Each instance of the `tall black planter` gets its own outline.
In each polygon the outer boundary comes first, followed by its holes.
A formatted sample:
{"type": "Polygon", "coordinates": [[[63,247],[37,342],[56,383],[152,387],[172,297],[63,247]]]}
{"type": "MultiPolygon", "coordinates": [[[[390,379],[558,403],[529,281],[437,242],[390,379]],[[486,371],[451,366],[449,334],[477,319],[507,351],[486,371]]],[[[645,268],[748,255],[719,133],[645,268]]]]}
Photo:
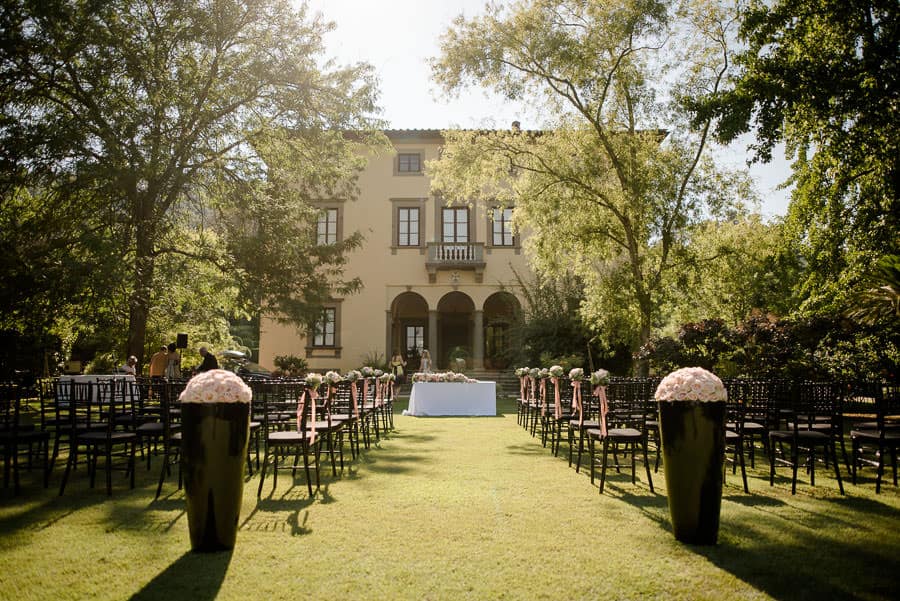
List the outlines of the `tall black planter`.
{"type": "Polygon", "coordinates": [[[724,401],[710,402],[688,401],[659,401],[659,416],[665,477],[670,515],[674,534],[677,540],[688,543],[711,545],[717,543],[722,490],[722,475],[725,447],[725,427],[726,405],[724,401]]]}
{"type": "Polygon", "coordinates": [[[188,519],[192,550],[203,552],[232,549],[235,543],[244,482],[244,467],[249,435],[250,403],[188,403],[181,404],[182,432],[182,447],[181,462],[184,479],[188,519]]]}

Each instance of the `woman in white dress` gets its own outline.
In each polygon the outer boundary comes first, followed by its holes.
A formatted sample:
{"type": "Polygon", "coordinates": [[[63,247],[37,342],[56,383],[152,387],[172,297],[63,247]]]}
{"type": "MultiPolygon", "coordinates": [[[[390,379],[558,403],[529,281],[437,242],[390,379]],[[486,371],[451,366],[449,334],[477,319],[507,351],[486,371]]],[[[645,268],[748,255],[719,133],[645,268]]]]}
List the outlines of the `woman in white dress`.
{"type": "Polygon", "coordinates": [[[429,351],[427,349],[423,349],[421,357],[420,366],[420,371],[424,373],[430,373],[432,370],[432,362],[429,351]]]}
{"type": "Polygon", "coordinates": [[[167,363],[165,373],[166,378],[171,379],[178,379],[182,377],[181,370],[181,357],[177,350],[176,343],[169,343],[168,348],[167,363]]]}

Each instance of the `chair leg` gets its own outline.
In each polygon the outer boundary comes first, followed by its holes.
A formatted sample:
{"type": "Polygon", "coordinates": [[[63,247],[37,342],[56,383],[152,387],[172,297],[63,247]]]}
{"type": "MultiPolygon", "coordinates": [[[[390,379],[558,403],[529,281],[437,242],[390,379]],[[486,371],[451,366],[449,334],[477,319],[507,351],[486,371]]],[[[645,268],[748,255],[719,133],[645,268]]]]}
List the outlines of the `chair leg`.
{"type": "MultiPolygon", "coordinates": [[[[608,447],[608,438],[604,438],[603,443],[603,450],[601,470],[601,477],[599,487],[599,491],[601,495],[604,489],[606,472],[607,467],[608,447]]],[[[613,453],[614,457],[615,457],[615,452],[613,453]]]]}
{"type": "Polygon", "coordinates": [[[797,444],[792,444],[791,447],[792,469],[792,495],[794,495],[796,491],[797,476],[799,459],[799,450],[797,444]]]}
{"type": "MultiPolygon", "coordinates": [[[[301,449],[303,455],[304,469],[308,487],[308,492],[310,497],[312,497],[313,493],[310,475],[309,466],[308,447],[301,449]]],[[[318,479],[318,468],[317,470],[317,481],[318,479]]],[[[317,488],[318,486],[318,480],[317,482],[317,488]]]]}
{"type": "Polygon", "coordinates": [[[833,465],[834,463],[835,475],[839,486],[840,494],[844,496],[844,489],[843,484],[840,473],[840,465],[837,459],[836,446],[833,441],[831,445],[833,465]]]}
{"type": "Polygon", "coordinates": [[[648,457],[647,444],[646,440],[642,445],[644,462],[647,477],[649,486],[651,493],[654,492],[654,488],[651,475],[648,457]]]}
{"type": "Polygon", "coordinates": [[[260,499],[262,489],[266,474],[269,457],[269,451],[267,446],[265,451],[260,472],[260,480],[257,495],[260,499]]]}

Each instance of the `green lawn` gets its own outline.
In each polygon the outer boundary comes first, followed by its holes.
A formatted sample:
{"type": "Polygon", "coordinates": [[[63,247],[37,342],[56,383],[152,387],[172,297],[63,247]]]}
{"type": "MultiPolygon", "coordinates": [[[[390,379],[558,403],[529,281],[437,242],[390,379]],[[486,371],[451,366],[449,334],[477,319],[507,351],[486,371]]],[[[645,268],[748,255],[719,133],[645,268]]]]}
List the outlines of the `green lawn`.
{"type": "Polygon", "coordinates": [[[58,497],[59,468],[46,492],[33,484],[17,499],[6,489],[0,498],[0,599],[192,599],[540,599],[784,599],[897,598],[900,590],[900,492],[890,484],[876,497],[871,474],[843,497],[822,469],[813,488],[804,477],[794,497],[786,473],[770,488],[765,467],[759,463],[750,475],[751,495],[744,494],[738,477],[729,476],[723,500],[719,546],[707,548],[676,543],[669,528],[663,473],[654,475],[655,495],[642,480],[632,486],[628,474],[614,475],[602,497],[584,473],[577,474],[516,425],[513,403],[501,402],[497,418],[415,418],[398,415],[404,404],[397,404],[396,431],[371,449],[340,478],[323,471],[322,490],[310,501],[301,476],[294,483],[283,473],[273,495],[268,479],[261,502],[256,500],[257,477],[248,480],[235,552],[199,556],[190,552],[183,496],[170,478],[159,501],[153,501],[157,471],[140,470],[138,487],[131,492],[120,474],[111,500],[101,485],[90,491],[83,469],[73,476],[63,498],[58,497]]]}

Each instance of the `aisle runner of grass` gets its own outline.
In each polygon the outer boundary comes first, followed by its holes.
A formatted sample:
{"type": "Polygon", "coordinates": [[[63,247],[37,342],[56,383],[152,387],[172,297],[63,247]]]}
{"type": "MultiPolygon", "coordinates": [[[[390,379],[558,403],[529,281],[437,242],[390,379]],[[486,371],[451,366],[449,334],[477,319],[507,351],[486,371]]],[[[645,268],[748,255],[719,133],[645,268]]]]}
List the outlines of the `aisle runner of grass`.
{"type": "Polygon", "coordinates": [[[18,599],[301,599],[583,599],[644,597],[694,599],[892,598],[900,588],[900,493],[891,485],[878,497],[870,480],[839,497],[835,483],[820,472],[815,489],[804,484],[793,498],[784,479],[770,489],[761,463],[751,474],[751,495],[742,494],[738,477],[728,476],[718,548],[693,548],[675,542],[668,528],[663,473],[655,474],[656,495],[641,480],[635,487],[627,474],[615,475],[604,495],[517,426],[513,406],[502,402],[496,418],[415,418],[398,415],[406,404],[397,404],[396,430],[337,479],[324,470],[322,491],[310,501],[303,480],[281,476],[274,494],[267,478],[262,501],[256,499],[257,476],[248,480],[237,546],[233,554],[191,555],[182,493],[175,490],[175,477],[167,481],[162,500],[152,502],[157,470],[141,471],[138,489],[132,491],[120,480],[111,500],[101,490],[89,491],[85,473],[78,473],[62,498],[57,498],[58,472],[46,494],[33,487],[16,500],[4,490],[0,511],[0,598],[18,599]]]}

